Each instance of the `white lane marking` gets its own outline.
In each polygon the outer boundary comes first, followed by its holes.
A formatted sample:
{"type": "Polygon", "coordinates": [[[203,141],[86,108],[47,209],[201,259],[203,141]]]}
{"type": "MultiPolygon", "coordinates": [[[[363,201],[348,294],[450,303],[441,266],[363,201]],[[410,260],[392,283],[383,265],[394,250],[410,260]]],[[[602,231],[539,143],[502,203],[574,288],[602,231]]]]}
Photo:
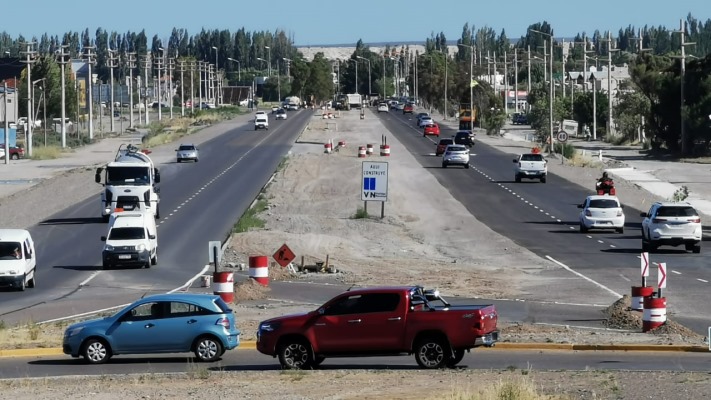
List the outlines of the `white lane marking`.
{"type": "Polygon", "coordinates": [[[675,270],[672,270],[671,272],[677,275],[682,275],[682,273],[675,270]]]}
{"type": "Polygon", "coordinates": [[[608,245],[612,248],[616,248],[616,246],[612,244],[608,245]]]}
{"type": "Polygon", "coordinates": [[[568,271],[589,282],[610,293],[619,298],[622,298],[623,296],[613,290],[602,284],[572,269],[566,265],[562,263],[547,255],[544,257],[557,264],[568,271]]]}
{"type": "Polygon", "coordinates": [[[181,286],[174,289],[166,293],[173,293],[179,291],[188,289],[192,284],[193,282],[206,273],[211,266],[211,265],[208,264],[204,266],[202,270],[181,286]]]}
{"type": "Polygon", "coordinates": [[[604,241],[598,239],[597,242],[601,244],[604,244],[604,241]]]}
{"type": "Polygon", "coordinates": [[[631,280],[625,276],[621,274],[619,276],[624,280],[628,282],[631,282],[631,280]]]}
{"type": "Polygon", "coordinates": [[[79,282],[79,287],[81,287],[85,286],[93,279],[103,271],[95,271],[86,279],[80,283],[79,282]]]}
{"type": "Polygon", "coordinates": [[[704,283],[708,283],[709,281],[704,279],[698,278],[697,279],[697,280],[704,283]]]}
{"type": "Polygon", "coordinates": [[[93,315],[101,313],[120,309],[125,307],[129,305],[130,303],[124,304],[107,308],[101,309],[73,315],[37,322],[37,324],[47,324],[67,320],[71,320],[80,318],[86,316],[93,315]]]}

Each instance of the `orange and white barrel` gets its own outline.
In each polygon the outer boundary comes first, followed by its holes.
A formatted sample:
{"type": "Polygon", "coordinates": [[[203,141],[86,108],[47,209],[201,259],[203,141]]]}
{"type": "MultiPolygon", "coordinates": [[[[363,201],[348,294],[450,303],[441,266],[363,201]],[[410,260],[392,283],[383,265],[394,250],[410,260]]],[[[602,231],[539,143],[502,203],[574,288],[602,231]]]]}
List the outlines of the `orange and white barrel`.
{"type": "Polygon", "coordinates": [[[653,287],[647,286],[640,287],[634,286],[631,289],[631,309],[637,311],[641,311],[644,309],[643,302],[644,298],[653,296],[654,291],[653,287]]]}
{"type": "Polygon", "coordinates": [[[268,286],[269,282],[268,264],[268,260],[267,256],[249,256],[249,277],[264,286],[268,286]]]}
{"type": "Polygon", "coordinates": [[[372,144],[367,144],[367,146],[366,151],[367,155],[372,155],[374,151],[374,145],[372,144]]]}
{"type": "Polygon", "coordinates": [[[223,272],[215,272],[213,275],[213,293],[220,296],[222,300],[228,303],[232,302],[234,299],[234,281],[233,272],[221,271],[223,272]]]}
{"type": "Polygon", "coordinates": [[[666,298],[644,297],[643,306],[644,307],[642,321],[643,319],[643,332],[648,332],[666,323],[666,298]]]}
{"type": "Polygon", "coordinates": [[[332,144],[329,142],[325,143],[324,144],[324,153],[329,154],[331,153],[332,149],[332,144]]]}
{"type": "Polygon", "coordinates": [[[366,156],[366,150],[365,146],[359,146],[358,154],[358,158],[365,158],[366,156]]]}
{"type": "Polygon", "coordinates": [[[390,156],[390,146],[386,144],[380,146],[380,156],[390,156]]]}

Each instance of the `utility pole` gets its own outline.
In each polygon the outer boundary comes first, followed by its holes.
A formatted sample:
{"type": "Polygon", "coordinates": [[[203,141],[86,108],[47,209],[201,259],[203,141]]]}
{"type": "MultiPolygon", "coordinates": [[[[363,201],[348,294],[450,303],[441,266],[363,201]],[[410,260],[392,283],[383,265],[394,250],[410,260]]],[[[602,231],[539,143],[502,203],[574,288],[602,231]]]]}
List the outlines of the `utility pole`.
{"type": "Polygon", "coordinates": [[[611,82],[612,54],[613,51],[619,51],[619,49],[612,49],[612,42],[611,33],[612,32],[608,31],[606,42],[608,47],[607,72],[607,84],[608,106],[608,118],[606,130],[608,135],[613,135],[612,110],[612,99],[611,82]]]}
{"type": "Polygon", "coordinates": [[[185,106],[184,93],[185,85],[184,78],[185,66],[185,62],[182,58],[179,62],[180,81],[181,99],[181,117],[185,117],[185,109],[184,104],[185,106]]]}
{"type": "Polygon", "coordinates": [[[527,63],[528,61],[527,70],[527,93],[526,97],[527,107],[527,112],[530,112],[530,104],[531,80],[531,54],[530,45],[528,45],[527,48],[527,63]]]}
{"type": "Polygon", "coordinates": [[[504,102],[504,106],[505,114],[508,115],[508,92],[509,94],[508,87],[508,66],[507,51],[504,51],[504,102]]]}
{"type": "MultiPolygon", "coordinates": [[[[89,119],[88,124],[89,140],[92,141],[94,136],[93,113],[93,80],[92,67],[96,62],[94,53],[92,53],[94,46],[86,46],[84,56],[87,60],[88,70],[87,84],[88,88],[88,117],[89,119]]],[[[47,128],[45,125],[45,129],[47,128]]]]}
{"type": "Polygon", "coordinates": [[[191,114],[195,113],[194,112],[194,78],[195,62],[191,61],[190,63],[189,61],[190,75],[190,94],[191,110],[191,114]]]}
{"type": "Polygon", "coordinates": [[[519,107],[518,86],[518,49],[515,49],[514,54],[514,77],[515,81],[514,83],[514,87],[515,95],[514,93],[515,103],[515,112],[518,113],[519,111],[519,107]]]}
{"type": "Polygon", "coordinates": [[[199,90],[199,105],[201,108],[202,104],[202,85],[203,61],[199,61],[197,62],[199,77],[199,86],[198,84],[199,90]]]}
{"type": "Polygon", "coordinates": [[[133,129],[134,114],[133,113],[133,70],[136,66],[136,52],[129,52],[128,55],[129,81],[128,92],[129,90],[129,113],[130,117],[129,128],[133,129]]]}
{"type": "MultiPolygon", "coordinates": [[[[161,81],[162,75],[163,57],[162,53],[161,56],[156,58],[157,70],[157,75],[158,77],[157,82],[158,90],[157,88],[158,102],[158,120],[161,121],[162,119],[162,98],[161,81]]],[[[162,47],[160,50],[162,51],[162,47]]]]}
{"type": "Polygon", "coordinates": [[[26,144],[29,158],[33,155],[33,146],[32,127],[34,122],[32,118],[32,113],[31,113],[33,101],[31,94],[32,90],[31,85],[32,85],[31,74],[31,65],[37,60],[35,60],[37,52],[32,49],[37,42],[30,42],[26,44],[26,51],[22,52],[26,56],[26,60],[22,60],[27,66],[27,91],[28,95],[27,106],[26,144]]]}
{"type": "Polygon", "coordinates": [[[114,106],[114,68],[118,67],[119,58],[117,54],[117,50],[108,49],[109,56],[108,63],[109,61],[110,81],[110,132],[115,132],[114,106]]]}
{"type": "Polygon", "coordinates": [[[62,148],[66,148],[66,106],[65,73],[65,67],[68,62],[68,56],[70,55],[66,50],[68,47],[68,45],[61,45],[59,50],[57,54],[58,60],[57,62],[60,64],[61,78],[61,144],[62,148]]]}
{"type": "Polygon", "coordinates": [[[145,88],[144,99],[145,124],[147,127],[149,124],[149,116],[148,95],[148,81],[149,83],[148,74],[149,70],[151,66],[151,61],[150,54],[147,53],[143,58],[144,74],[144,84],[145,88]]]}
{"type": "Polygon", "coordinates": [[[168,58],[166,66],[167,70],[168,86],[168,100],[170,119],[173,120],[173,88],[172,84],[173,80],[173,72],[175,69],[175,60],[172,58],[168,58]]]}
{"type": "Polygon", "coordinates": [[[685,42],[685,34],[686,26],[685,22],[682,18],[680,21],[680,31],[673,31],[673,33],[680,33],[680,46],[681,50],[680,63],[680,106],[681,150],[682,155],[687,155],[689,152],[689,145],[685,127],[685,97],[684,93],[685,85],[685,61],[686,59],[685,46],[697,44],[694,42],[685,42]]]}

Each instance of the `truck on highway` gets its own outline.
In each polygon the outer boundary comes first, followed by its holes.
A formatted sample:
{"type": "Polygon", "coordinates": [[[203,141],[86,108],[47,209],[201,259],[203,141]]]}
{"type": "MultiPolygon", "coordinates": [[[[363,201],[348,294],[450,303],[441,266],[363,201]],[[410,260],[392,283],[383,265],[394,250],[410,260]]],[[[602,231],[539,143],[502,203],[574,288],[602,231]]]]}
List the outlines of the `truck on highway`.
{"type": "Polygon", "coordinates": [[[290,97],[286,97],[284,103],[284,107],[288,110],[294,111],[299,109],[300,108],[302,104],[301,99],[297,96],[288,96],[290,97]]]}
{"type": "Polygon", "coordinates": [[[379,355],[414,355],[419,366],[426,369],[435,369],[454,366],[460,362],[467,351],[480,346],[492,346],[500,339],[497,327],[498,313],[493,305],[454,305],[449,303],[435,290],[426,290],[420,286],[404,286],[400,287],[380,287],[349,290],[337,296],[317,309],[307,313],[278,317],[263,321],[259,325],[257,336],[257,351],[277,358],[284,369],[307,369],[317,366],[329,357],[357,357],[379,355]]]}
{"type": "Polygon", "coordinates": [[[547,161],[540,152],[534,151],[530,153],[522,154],[512,160],[515,165],[514,169],[515,175],[515,182],[521,182],[522,178],[533,179],[539,179],[541,183],[545,183],[547,174],[547,161]]]}
{"type": "Polygon", "coordinates": [[[347,94],[346,97],[346,106],[349,110],[353,108],[360,109],[362,106],[362,96],[359,94],[347,94]]]}
{"type": "Polygon", "coordinates": [[[160,217],[159,205],[160,201],[158,182],[160,184],[160,173],[149,156],[150,150],[140,150],[132,144],[122,144],[119,148],[113,161],[104,166],[96,169],[95,182],[103,185],[104,189],[101,193],[101,214],[104,220],[108,221],[112,213],[117,209],[129,211],[134,210],[145,210],[151,212],[156,219],[160,217]]]}
{"type": "Polygon", "coordinates": [[[473,130],[473,125],[476,119],[476,108],[472,111],[472,107],[469,102],[461,102],[459,109],[459,130],[473,130]]]}

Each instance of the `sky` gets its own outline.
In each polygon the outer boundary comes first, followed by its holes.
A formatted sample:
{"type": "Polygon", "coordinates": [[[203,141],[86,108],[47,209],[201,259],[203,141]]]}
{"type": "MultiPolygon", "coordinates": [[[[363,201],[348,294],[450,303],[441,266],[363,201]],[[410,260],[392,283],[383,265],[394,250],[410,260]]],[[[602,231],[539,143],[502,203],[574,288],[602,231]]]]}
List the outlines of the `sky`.
{"type": "Polygon", "coordinates": [[[98,2],[94,0],[28,0],[12,2],[12,16],[30,16],[26,18],[3,16],[0,29],[15,38],[22,34],[26,40],[46,33],[60,36],[69,31],[80,32],[88,28],[92,36],[98,28],[121,33],[146,31],[149,41],[155,35],[166,40],[174,28],[185,28],[191,36],[203,30],[228,30],[234,32],[243,27],[247,32],[284,30],[298,46],[353,44],[359,39],[366,43],[425,41],[433,33],[443,32],[448,41],[460,38],[465,22],[477,29],[488,25],[499,34],[503,28],[510,39],[522,37],[529,25],[544,21],[550,22],[556,37],[572,37],[579,33],[612,30],[614,36],[623,27],[664,26],[678,30],[680,20],[689,14],[705,23],[711,16],[710,0],[595,0],[591,1],[531,0],[487,1],[468,0],[412,1],[366,0],[349,1],[319,0],[290,1],[280,0],[263,1],[253,0],[167,1],[163,0],[141,1],[98,2]]]}

